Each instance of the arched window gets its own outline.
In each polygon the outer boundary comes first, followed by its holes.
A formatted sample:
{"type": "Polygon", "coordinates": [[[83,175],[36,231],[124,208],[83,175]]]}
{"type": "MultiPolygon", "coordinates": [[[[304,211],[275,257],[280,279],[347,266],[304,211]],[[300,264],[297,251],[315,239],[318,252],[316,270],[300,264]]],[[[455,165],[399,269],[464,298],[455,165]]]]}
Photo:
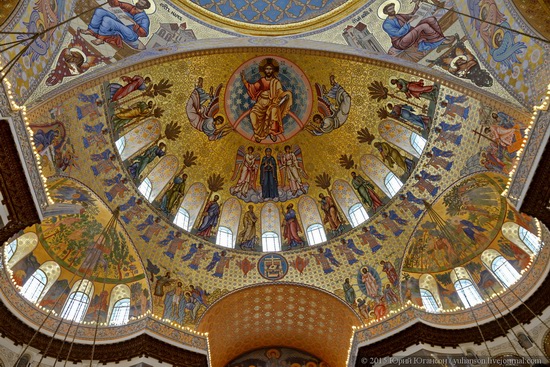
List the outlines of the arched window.
{"type": "Polygon", "coordinates": [[[7,263],[11,258],[12,258],[15,253],[17,249],[17,240],[14,240],[7,245],[5,251],[5,257],[7,263]]]}
{"type": "Polygon", "coordinates": [[[93,283],[85,279],[76,282],[72,288],[68,298],[65,303],[61,312],[61,317],[68,320],[73,320],[80,323],[83,320],[90,302],[90,298],[93,294],[94,288],[93,283]]]}
{"type": "Polygon", "coordinates": [[[281,250],[281,246],[280,242],[279,237],[276,232],[267,232],[262,234],[262,250],[265,252],[272,252],[279,251],[281,250]]]}
{"type": "Polygon", "coordinates": [[[266,250],[266,242],[276,241],[275,250],[271,251],[280,251],[281,249],[281,219],[279,209],[276,204],[272,202],[268,202],[262,207],[260,215],[260,219],[262,238],[262,247],[263,251],[270,251],[272,250],[266,250]],[[268,234],[268,233],[272,233],[267,236],[271,238],[265,241],[263,236],[268,234]]]}
{"type": "Polygon", "coordinates": [[[349,216],[351,223],[354,228],[358,226],[367,220],[369,217],[365,209],[362,205],[361,203],[358,203],[354,205],[349,209],[349,216]]]}
{"type": "Polygon", "coordinates": [[[440,307],[437,302],[432,293],[426,289],[425,289],[420,288],[420,293],[423,305],[427,312],[433,313],[437,313],[438,312],[440,307]]]}
{"type": "Polygon", "coordinates": [[[519,237],[527,246],[533,253],[533,254],[537,254],[540,251],[541,247],[541,242],[539,238],[531,232],[520,226],[519,227],[519,237]]]}
{"type": "Polygon", "coordinates": [[[421,155],[425,147],[426,143],[426,139],[425,139],[421,136],[413,132],[411,135],[410,140],[412,146],[418,154],[419,155],[421,155]]]}
{"type": "Polygon", "coordinates": [[[184,198],[180,206],[180,207],[185,209],[188,213],[190,218],[189,223],[189,227],[192,227],[197,219],[200,218],[199,214],[208,196],[208,191],[206,187],[202,183],[198,182],[191,185],[185,194],[184,198]]]}
{"type": "MultiPolygon", "coordinates": [[[[219,219],[219,224],[218,237],[220,235],[220,231],[224,228],[225,233],[220,236],[225,239],[220,239],[220,241],[224,241],[229,238],[231,241],[226,244],[221,244],[221,246],[231,248],[235,248],[236,244],[237,236],[239,229],[239,222],[241,219],[242,210],[241,205],[238,199],[234,198],[229,198],[223,203],[219,219]],[[232,234],[229,237],[228,233],[232,234]]],[[[217,244],[219,244],[217,239],[217,244]]]]}
{"type": "Polygon", "coordinates": [[[65,304],[61,314],[61,317],[68,320],[73,320],[77,322],[81,322],[84,317],[89,304],[89,298],[87,294],[83,292],[74,292],[69,295],[67,302],[65,304]]]}
{"type": "Polygon", "coordinates": [[[156,141],[161,135],[161,125],[159,120],[155,119],[147,119],[131,130],[126,134],[117,140],[117,146],[120,156],[123,161],[128,159],[141,150],[156,141]],[[119,148],[118,142],[122,139],[124,139],[124,146],[122,152],[119,148]]]}
{"type": "MultiPolygon", "coordinates": [[[[482,261],[485,266],[492,274],[504,287],[503,289],[510,286],[518,280],[521,276],[511,263],[502,256],[501,253],[493,249],[487,249],[482,253],[481,258],[482,261]]],[[[517,262],[519,266],[519,261],[517,261],[517,262]]]]}
{"type": "MultiPolygon", "coordinates": [[[[298,211],[299,217],[296,215],[296,220],[301,221],[301,228],[305,229],[308,243],[310,246],[327,241],[325,230],[322,224],[323,223],[316,200],[308,196],[302,196],[298,203],[298,211]]],[[[287,208],[287,211],[292,210],[287,208]]],[[[285,212],[285,218],[287,215],[285,212]]]]}
{"type": "Polygon", "coordinates": [[[120,155],[122,156],[122,154],[126,146],[126,137],[122,136],[124,137],[119,138],[115,143],[115,145],[120,155]]]}
{"type": "Polygon", "coordinates": [[[108,315],[107,319],[110,325],[122,325],[127,323],[129,318],[130,308],[130,303],[131,291],[130,287],[124,284],[119,284],[112,289],[110,293],[110,298],[108,311],[108,315]]]}
{"type": "Polygon", "coordinates": [[[456,267],[451,272],[451,280],[464,307],[469,308],[481,303],[484,301],[472,280],[470,273],[466,269],[462,267],[456,267]]]}
{"type": "Polygon", "coordinates": [[[401,188],[403,184],[396,176],[393,172],[389,172],[386,176],[384,182],[388,192],[390,193],[390,197],[393,197],[401,188]]]}
{"type": "Polygon", "coordinates": [[[7,267],[11,269],[15,265],[22,259],[30,253],[36,248],[38,241],[37,235],[33,232],[29,232],[19,236],[16,240],[15,250],[11,257],[7,262],[7,267]]]}
{"type": "Polygon", "coordinates": [[[468,279],[459,279],[453,284],[465,308],[469,308],[474,306],[483,302],[483,298],[480,295],[472,281],[468,279]]]}
{"type": "Polygon", "coordinates": [[[22,295],[31,302],[33,303],[37,302],[45,287],[48,282],[48,279],[45,273],[41,270],[37,269],[25,283],[21,291],[22,295]]]}
{"type": "Polygon", "coordinates": [[[143,196],[144,196],[146,200],[150,201],[152,190],[153,188],[150,180],[148,179],[150,178],[145,178],[138,188],[138,189],[143,196]]]}
{"type": "Polygon", "coordinates": [[[127,323],[129,318],[130,304],[130,298],[124,298],[117,301],[114,306],[112,310],[111,316],[109,321],[109,325],[123,325],[127,323]]]}
{"type": "Polygon", "coordinates": [[[332,186],[331,194],[334,199],[346,217],[349,223],[353,223],[353,219],[351,218],[350,213],[352,207],[361,202],[356,192],[351,185],[347,182],[341,179],[336,179],[332,186]]]}
{"type": "Polygon", "coordinates": [[[512,265],[502,256],[497,256],[492,262],[491,269],[498,279],[507,287],[509,287],[513,284],[520,279],[520,275],[512,265]]]}
{"type": "Polygon", "coordinates": [[[310,245],[315,245],[327,241],[325,232],[323,226],[320,224],[316,223],[309,226],[306,231],[309,244],[310,245]]]}
{"type": "Polygon", "coordinates": [[[426,142],[424,138],[421,137],[420,129],[406,127],[396,120],[390,119],[385,119],[380,122],[378,129],[381,137],[391,144],[402,149],[406,152],[417,158],[420,158],[423,148],[422,141],[426,142]],[[415,146],[415,140],[414,135],[422,139],[420,140],[416,140],[419,146],[415,146]]]}
{"type": "Polygon", "coordinates": [[[189,230],[190,218],[189,213],[184,208],[180,207],[178,211],[174,220],[174,224],[175,224],[179,227],[187,231],[189,230]]]}
{"type": "Polygon", "coordinates": [[[226,227],[220,226],[217,233],[216,240],[216,244],[225,247],[232,248],[233,246],[233,233],[230,229],[226,227]]]}
{"type": "MultiPolygon", "coordinates": [[[[401,183],[393,173],[388,166],[387,166],[377,157],[371,154],[367,154],[362,156],[360,162],[361,168],[364,173],[368,177],[362,177],[371,181],[381,190],[382,190],[387,197],[391,198],[395,194],[388,187],[388,181],[390,177],[395,177],[395,186],[400,188],[402,185],[401,183]]],[[[355,173],[358,175],[361,175],[360,171],[355,173]]],[[[408,139],[406,144],[409,144],[408,139]]]]}
{"type": "Polygon", "coordinates": [[[163,157],[162,157],[152,170],[148,173],[146,178],[149,179],[152,189],[150,195],[148,199],[150,202],[154,201],[161,192],[170,182],[177,171],[179,162],[176,156],[172,155],[168,155],[163,157]]]}
{"type": "Polygon", "coordinates": [[[441,300],[439,294],[438,285],[433,275],[429,274],[423,274],[419,279],[419,283],[420,293],[424,308],[428,312],[433,313],[437,313],[441,311],[442,305],[441,300]]]}

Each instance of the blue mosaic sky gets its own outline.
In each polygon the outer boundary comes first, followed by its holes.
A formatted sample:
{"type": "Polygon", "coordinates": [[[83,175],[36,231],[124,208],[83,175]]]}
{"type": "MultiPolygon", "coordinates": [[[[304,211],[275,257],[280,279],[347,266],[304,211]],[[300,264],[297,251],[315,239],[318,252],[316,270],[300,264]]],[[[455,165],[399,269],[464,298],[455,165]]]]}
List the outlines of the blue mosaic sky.
{"type": "MultiPolygon", "coordinates": [[[[280,66],[280,71],[278,77],[284,89],[292,92],[293,98],[293,103],[290,110],[303,121],[307,118],[306,114],[307,106],[307,92],[308,88],[305,81],[301,79],[299,75],[295,73],[293,69],[282,62],[280,66]]],[[[240,80],[241,79],[237,79],[231,90],[230,98],[232,102],[227,111],[232,120],[237,120],[241,114],[250,109],[255,104],[248,95],[246,90],[240,80]]],[[[255,63],[254,66],[245,70],[245,76],[248,81],[255,81],[262,78],[255,63]]],[[[297,127],[296,123],[288,114],[283,120],[283,125],[286,130],[292,130],[297,127]]],[[[245,118],[242,123],[245,131],[249,133],[253,131],[249,118],[245,118]]]]}
{"type": "Polygon", "coordinates": [[[346,2],[346,0],[239,0],[190,0],[194,3],[216,14],[233,20],[242,22],[266,25],[278,25],[295,23],[314,18],[327,12],[346,2]]]}

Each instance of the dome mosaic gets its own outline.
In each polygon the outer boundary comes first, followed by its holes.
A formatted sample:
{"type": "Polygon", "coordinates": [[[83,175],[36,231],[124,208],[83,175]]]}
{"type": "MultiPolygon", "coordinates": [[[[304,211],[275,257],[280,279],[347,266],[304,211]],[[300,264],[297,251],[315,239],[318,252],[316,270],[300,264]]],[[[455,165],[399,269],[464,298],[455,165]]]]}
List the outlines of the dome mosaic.
{"type": "MultiPolygon", "coordinates": [[[[478,28],[476,23],[434,4],[418,6],[398,1],[226,1],[222,2],[139,0],[129,4],[114,0],[100,6],[86,0],[48,2],[23,0],[16,15],[26,19],[12,28],[39,27],[41,23],[63,21],[73,9],[80,15],[62,29],[58,27],[32,44],[6,77],[8,114],[19,122],[45,182],[44,196],[52,201],[41,207],[43,220],[13,237],[5,246],[0,297],[32,325],[51,313],[44,330],[56,330],[55,320],[65,319],[58,330],[70,336],[72,320],[83,321],[78,341],[120,342],[145,332],[206,355],[214,366],[294,360],[311,367],[345,365],[352,350],[418,322],[447,328],[487,321],[492,316],[483,303],[512,286],[524,298],[545,270],[549,253],[544,244],[548,231],[536,220],[517,211],[517,190],[510,186],[529,133],[534,134],[528,144],[541,144],[542,134],[533,129],[527,109],[545,92],[545,47],[523,35],[478,28]],[[391,2],[399,15],[423,10],[423,22],[438,30],[435,42],[410,42],[391,34],[391,2]],[[130,14],[134,22],[128,35],[109,34],[98,23],[130,14]],[[293,35],[286,38],[245,37],[241,35],[293,35]],[[87,305],[82,313],[70,307],[79,302],[87,305]],[[497,36],[509,43],[488,42],[497,36]],[[324,348],[328,339],[335,348],[324,348]],[[541,78],[531,79],[537,69],[541,78]]],[[[491,10],[494,22],[522,27],[509,7],[491,10]]],[[[457,10],[482,17],[483,8],[456,3],[457,10]]]]}

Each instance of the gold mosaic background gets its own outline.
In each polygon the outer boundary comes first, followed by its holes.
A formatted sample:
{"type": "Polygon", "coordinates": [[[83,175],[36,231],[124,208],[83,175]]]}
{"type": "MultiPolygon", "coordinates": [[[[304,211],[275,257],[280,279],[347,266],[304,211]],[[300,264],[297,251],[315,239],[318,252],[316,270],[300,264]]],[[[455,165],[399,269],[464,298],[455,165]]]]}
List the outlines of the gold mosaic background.
{"type": "MultiPolygon", "coordinates": [[[[63,123],[77,156],[77,165],[62,174],[76,177],[106,201],[104,180],[119,172],[128,175],[121,161],[114,161],[117,171],[95,177],[90,168],[92,155],[108,149],[116,151],[111,134],[106,145],[86,149],[82,144],[83,124],[93,125],[101,121],[109,127],[105,105],[100,110],[100,117],[78,120],[74,106],[84,105],[78,99],[78,94],[97,94],[105,101],[104,86],[109,82],[122,82],[120,76],[150,76],[154,83],[167,78],[174,84],[168,97],[155,97],[155,103],[166,111],[160,121],[165,127],[171,120],[180,124],[182,132],[178,141],[168,141],[167,152],[180,158],[185,151],[192,151],[198,156],[197,165],[186,169],[188,175],[187,188],[194,182],[205,183],[210,174],[221,174],[225,179],[224,189],[218,192],[222,202],[231,197],[227,190],[236,183],[230,180],[238,147],[252,145],[262,150],[262,146],[233,133],[217,141],[209,141],[205,135],[191,127],[185,113],[185,105],[199,77],[203,77],[205,90],[220,83],[225,86],[231,75],[244,62],[258,56],[277,56],[288,59],[301,68],[311,83],[329,84],[329,75],[334,74],[337,82],[352,96],[352,108],[345,125],[331,133],[316,137],[303,130],[288,142],[270,145],[277,152],[287,143],[301,147],[310,186],[308,194],[315,200],[322,190],[315,186],[313,177],[326,172],[333,180],[342,179],[349,183],[351,170],[340,166],[339,159],[343,154],[351,156],[359,167],[361,155],[370,154],[381,157],[371,144],[357,142],[357,130],[367,127],[377,141],[383,141],[378,132],[379,118],[375,112],[388,103],[424,103],[419,99],[404,100],[403,94],[380,101],[372,99],[368,91],[369,85],[376,81],[383,83],[393,95],[397,95],[388,82],[393,77],[416,81],[423,79],[426,85],[443,82],[403,69],[395,70],[385,65],[338,55],[307,51],[266,48],[260,49],[219,50],[211,54],[185,54],[137,66],[91,81],[29,112],[33,132],[59,119],[63,123]],[[52,110],[61,111],[57,116],[52,116],[52,110]]],[[[409,213],[399,211],[396,205],[400,201],[395,197],[365,224],[372,225],[387,237],[379,251],[372,253],[368,245],[363,243],[357,229],[344,234],[341,238],[352,239],[364,255],[356,255],[358,262],[350,266],[337,246],[340,238],[315,247],[282,252],[288,263],[288,271],[283,280],[321,288],[344,299],[343,282],[348,277],[358,298],[365,297],[358,283],[358,273],[366,264],[378,272],[382,287],[391,283],[380,264],[381,260],[391,261],[399,273],[401,261],[418,220],[409,213]],[[378,223],[381,211],[396,210],[408,223],[398,238],[378,223]],[[333,271],[327,274],[314,257],[320,247],[330,249],[341,265],[332,267],[333,271]]],[[[173,260],[164,255],[165,248],[158,244],[172,231],[178,231],[177,227],[165,220],[161,222],[163,229],[147,243],[141,240],[136,225],[142,222],[136,220],[127,225],[121,224],[133,240],[145,268],[150,262],[160,269],[155,276],[147,272],[152,291],[158,283],[157,278],[171,270],[172,279],[181,281],[186,291],[191,284],[206,290],[208,306],[228,292],[251,285],[269,282],[257,272],[257,265],[262,254],[232,249],[226,251],[232,258],[220,279],[204,269],[214,253],[223,249],[184,232],[184,247],[177,250],[173,260]],[[187,263],[179,259],[187,253],[192,243],[203,243],[210,254],[200,263],[198,271],[189,268],[187,263]],[[247,272],[242,269],[243,262],[250,265],[247,272]]],[[[525,127],[526,116],[506,106],[448,84],[442,84],[437,102],[447,96],[466,96],[470,112],[468,118],[444,116],[444,110],[438,103],[425,152],[435,147],[454,152],[452,169],[448,171],[431,166],[428,157],[422,155],[411,176],[424,170],[433,175],[442,175],[436,183],[440,194],[464,177],[488,169],[480,163],[479,154],[489,149],[490,141],[472,133],[478,128],[492,124],[491,113],[503,112],[515,121],[518,127],[525,127]],[[463,136],[460,147],[441,143],[433,129],[441,122],[463,125],[459,132],[463,136]]],[[[414,187],[416,180],[411,177],[404,185],[401,192],[412,191],[416,196],[432,202],[436,199],[414,187]]],[[[131,195],[139,197],[136,186],[127,183],[129,191],[124,198],[117,198],[106,204],[112,209],[125,203],[131,195]]],[[[228,320],[210,323],[207,315],[199,327],[210,332],[210,327],[226,327],[228,320]]],[[[163,317],[164,298],[153,297],[153,314],[163,317]]],[[[43,156],[42,164],[47,175],[57,174],[58,169],[43,156]]],[[[184,324],[191,326],[207,311],[207,307],[200,306],[196,321],[186,316],[184,324]]],[[[153,206],[145,205],[144,217],[161,215],[153,206]]],[[[511,160],[495,175],[505,180],[507,171],[512,165],[511,160]]],[[[305,349],[330,363],[339,359],[305,349]]],[[[277,311],[288,312],[285,300],[271,308],[277,311]]],[[[240,309],[241,303],[235,300],[235,308],[227,308],[235,321],[235,309],[240,309]]],[[[174,289],[175,283],[164,288],[164,294],[174,289]]],[[[397,310],[401,304],[393,304],[388,308],[397,310]]],[[[230,356],[235,357],[246,350],[239,350],[230,356]]],[[[262,204],[257,204],[254,211],[258,214],[262,204]]],[[[155,164],[151,164],[143,174],[148,173],[155,164]]],[[[219,360],[228,361],[232,358],[228,355],[219,360]]],[[[371,315],[363,321],[371,321],[375,317],[371,315]]],[[[296,207],[298,200],[290,200],[296,207]]],[[[375,191],[382,197],[381,189],[375,191]]],[[[344,307],[341,302],[336,309],[344,307]]],[[[395,168],[398,175],[402,172],[395,168]]]]}

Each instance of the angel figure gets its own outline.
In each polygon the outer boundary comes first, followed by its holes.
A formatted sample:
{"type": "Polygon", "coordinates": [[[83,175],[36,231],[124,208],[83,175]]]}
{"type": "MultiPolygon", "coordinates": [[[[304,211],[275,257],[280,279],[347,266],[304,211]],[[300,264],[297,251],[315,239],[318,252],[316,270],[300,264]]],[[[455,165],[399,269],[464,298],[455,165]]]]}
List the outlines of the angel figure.
{"type": "Polygon", "coordinates": [[[226,122],[223,116],[218,114],[219,110],[219,96],[222,88],[222,84],[218,85],[215,91],[212,85],[208,93],[203,90],[203,78],[199,77],[196,86],[187,102],[186,109],[187,115],[192,126],[196,129],[202,132],[212,141],[220,139],[228,134],[233,129],[226,122]]]}
{"type": "Polygon", "coordinates": [[[53,86],[62,82],[65,77],[70,77],[82,74],[95,66],[103,63],[108,65],[111,61],[111,58],[96,53],[96,52],[81,35],[81,30],[78,30],[76,34],[68,45],[61,52],[59,56],[54,70],[51,71],[46,81],[46,85],[53,86]]]}
{"type": "Polygon", "coordinates": [[[464,79],[468,79],[478,86],[481,87],[489,87],[493,85],[493,79],[488,71],[482,68],[474,54],[467,48],[462,40],[458,40],[458,42],[438,58],[435,60],[429,60],[456,77],[464,79]]]}
{"type": "Polygon", "coordinates": [[[284,148],[284,153],[279,153],[278,157],[281,173],[283,186],[290,188],[292,195],[296,195],[299,189],[304,193],[308,192],[302,181],[302,177],[308,178],[308,176],[304,169],[301,149],[296,145],[291,149],[290,145],[286,145],[284,148]]]}
{"type": "Polygon", "coordinates": [[[331,90],[327,91],[325,86],[317,83],[315,85],[317,96],[317,102],[319,114],[315,114],[312,121],[305,126],[305,129],[313,135],[322,135],[340,127],[346,122],[351,108],[351,97],[335,80],[335,75],[330,75],[331,90]]]}
{"type": "Polygon", "coordinates": [[[210,263],[209,263],[205,269],[209,271],[215,270],[212,276],[223,278],[224,270],[229,268],[230,261],[235,257],[233,256],[229,256],[224,249],[221,253],[215,252],[210,263]]]}
{"type": "Polygon", "coordinates": [[[234,172],[232,177],[232,181],[239,177],[236,185],[230,188],[231,195],[242,197],[247,197],[249,190],[256,191],[256,184],[255,184],[258,173],[260,159],[260,155],[258,153],[254,153],[254,147],[250,146],[247,148],[246,153],[244,146],[240,146],[237,153],[234,172]]]}

